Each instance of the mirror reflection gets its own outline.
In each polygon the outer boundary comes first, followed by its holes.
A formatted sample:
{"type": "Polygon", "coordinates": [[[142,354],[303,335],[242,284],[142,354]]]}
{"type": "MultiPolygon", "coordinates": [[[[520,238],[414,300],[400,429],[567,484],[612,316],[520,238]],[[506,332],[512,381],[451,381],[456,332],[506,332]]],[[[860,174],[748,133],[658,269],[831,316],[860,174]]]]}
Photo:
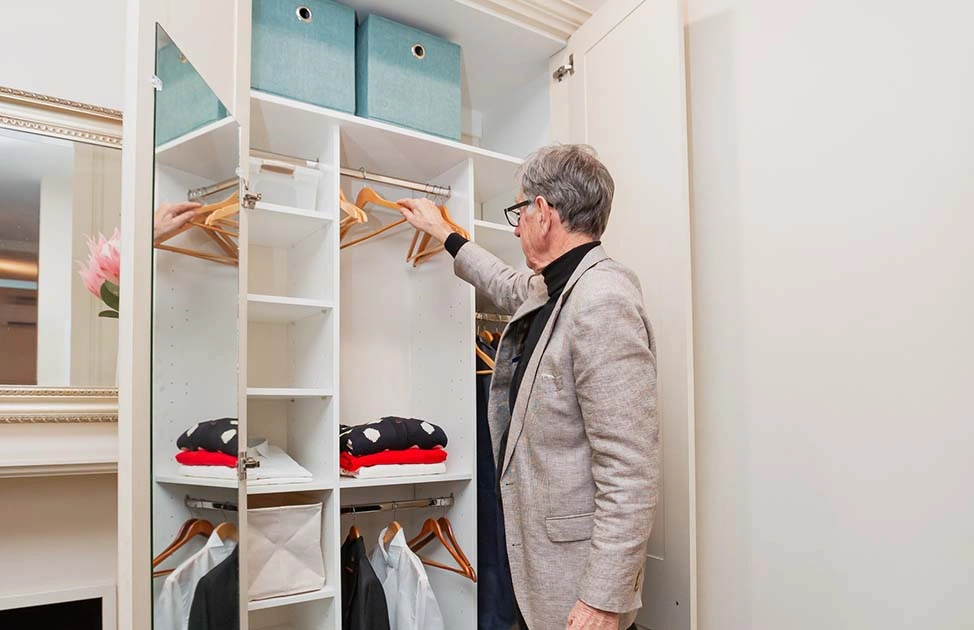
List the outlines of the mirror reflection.
{"type": "Polygon", "coordinates": [[[153,516],[153,616],[155,630],[183,630],[188,627],[238,627],[239,608],[236,510],[237,499],[238,275],[238,126],[174,41],[158,26],[156,69],[162,88],[156,92],[156,133],[153,242],[144,245],[153,248],[152,420],[153,516]]]}
{"type": "Polygon", "coordinates": [[[16,131],[0,129],[0,349],[0,385],[38,385],[48,387],[110,387],[116,384],[117,338],[117,289],[119,265],[117,229],[120,217],[121,151],[16,131]]]}

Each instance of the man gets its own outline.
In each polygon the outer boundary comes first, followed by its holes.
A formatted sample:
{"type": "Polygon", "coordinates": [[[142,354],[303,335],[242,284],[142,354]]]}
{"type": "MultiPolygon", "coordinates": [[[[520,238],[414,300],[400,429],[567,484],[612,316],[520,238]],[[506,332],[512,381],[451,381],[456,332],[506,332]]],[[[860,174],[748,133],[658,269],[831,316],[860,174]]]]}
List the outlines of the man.
{"type": "Polygon", "coordinates": [[[520,274],[490,253],[452,231],[434,205],[425,199],[401,200],[403,214],[410,224],[443,242],[453,256],[456,274],[490,296],[495,304],[514,314],[500,341],[491,387],[489,418],[505,524],[506,546],[522,628],[533,630],[613,630],[630,627],[641,604],[642,571],[658,493],[659,451],[656,388],[655,343],[635,275],[608,257],[599,240],[607,225],[614,188],[611,176],[589,147],[559,144],[538,150],[519,168],[517,203],[506,210],[532,274],[520,274]]]}

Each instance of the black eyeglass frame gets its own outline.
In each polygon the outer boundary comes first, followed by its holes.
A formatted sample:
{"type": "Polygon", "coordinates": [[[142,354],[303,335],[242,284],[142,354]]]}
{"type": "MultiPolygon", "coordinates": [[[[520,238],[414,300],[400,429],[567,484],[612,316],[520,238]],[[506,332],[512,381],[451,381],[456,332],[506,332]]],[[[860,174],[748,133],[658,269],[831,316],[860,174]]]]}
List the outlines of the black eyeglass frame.
{"type": "Polygon", "coordinates": [[[528,206],[532,203],[532,200],[523,200],[504,209],[504,213],[507,220],[512,227],[518,227],[521,213],[519,209],[528,206]]]}

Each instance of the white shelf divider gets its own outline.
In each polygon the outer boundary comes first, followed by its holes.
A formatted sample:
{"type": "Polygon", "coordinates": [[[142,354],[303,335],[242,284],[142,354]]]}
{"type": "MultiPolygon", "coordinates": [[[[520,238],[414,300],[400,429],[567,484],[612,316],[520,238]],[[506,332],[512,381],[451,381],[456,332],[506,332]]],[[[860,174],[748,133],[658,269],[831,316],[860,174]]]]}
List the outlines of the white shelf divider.
{"type": "Polygon", "coordinates": [[[232,177],[237,167],[238,143],[238,126],[235,120],[229,116],[187,133],[156,148],[156,162],[162,164],[216,181],[232,177]]]}
{"type": "Polygon", "coordinates": [[[255,294],[249,294],[248,299],[248,321],[278,323],[292,323],[332,309],[332,303],[328,301],[255,294]]]}
{"type": "Polygon", "coordinates": [[[263,149],[304,158],[317,154],[319,148],[312,146],[313,138],[322,137],[336,124],[342,131],[342,150],[346,163],[341,165],[350,168],[371,167],[377,155],[382,157],[382,174],[437,184],[433,179],[469,157],[474,161],[476,200],[488,200],[511,190],[514,185],[514,174],[522,159],[402,127],[257,91],[251,91],[253,145],[263,149]]]}
{"type": "Polygon", "coordinates": [[[420,475],[415,476],[361,479],[349,477],[341,477],[340,485],[341,489],[363,488],[434,483],[458,481],[468,481],[473,479],[472,473],[446,473],[442,474],[420,475]]]}
{"type": "Polygon", "coordinates": [[[335,481],[326,479],[313,479],[312,481],[301,483],[271,484],[267,483],[262,484],[257,482],[261,480],[248,480],[247,489],[248,495],[265,494],[275,494],[299,492],[313,492],[329,490],[333,490],[335,486],[335,481]]]}
{"type": "Polygon", "coordinates": [[[332,598],[336,596],[337,592],[333,586],[326,586],[319,590],[306,593],[258,600],[252,600],[248,602],[248,610],[251,611],[273,608],[306,602],[332,598]]]}
{"type": "Polygon", "coordinates": [[[334,392],[333,388],[264,388],[248,387],[247,392],[248,398],[257,398],[273,400],[284,400],[306,398],[325,398],[333,396],[334,392]]]}
{"type": "Polygon", "coordinates": [[[333,221],[332,217],[324,213],[294,208],[262,202],[258,202],[253,209],[249,210],[249,239],[252,244],[288,248],[314,233],[324,228],[333,221]]]}
{"type": "Polygon", "coordinates": [[[217,488],[231,488],[236,489],[238,486],[238,479],[222,479],[199,477],[193,477],[181,475],[174,471],[167,471],[154,474],[155,482],[162,483],[217,488]]]}

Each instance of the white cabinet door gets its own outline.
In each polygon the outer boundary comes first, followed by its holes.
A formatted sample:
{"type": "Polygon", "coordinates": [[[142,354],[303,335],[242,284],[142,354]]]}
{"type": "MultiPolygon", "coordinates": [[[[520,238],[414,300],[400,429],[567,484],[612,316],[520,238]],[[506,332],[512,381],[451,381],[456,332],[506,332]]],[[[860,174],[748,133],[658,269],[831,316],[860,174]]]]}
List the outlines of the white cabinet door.
{"type": "Polygon", "coordinates": [[[657,334],[659,375],[659,405],[663,445],[663,486],[649,549],[640,625],[653,630],[687,630],[693,627],[695,596],[693,409],[690,228],[683,23],[679,0],[610,0],[570,38],[567,48],[551,60],[552,73],[572,59],[574,72],[552,83],[552,137],[557,141],[586,143],[594,146],[614,177],[616,187],[613,210],[603,241],[610,255],[639,274],[646,304],[657,334]]]}

